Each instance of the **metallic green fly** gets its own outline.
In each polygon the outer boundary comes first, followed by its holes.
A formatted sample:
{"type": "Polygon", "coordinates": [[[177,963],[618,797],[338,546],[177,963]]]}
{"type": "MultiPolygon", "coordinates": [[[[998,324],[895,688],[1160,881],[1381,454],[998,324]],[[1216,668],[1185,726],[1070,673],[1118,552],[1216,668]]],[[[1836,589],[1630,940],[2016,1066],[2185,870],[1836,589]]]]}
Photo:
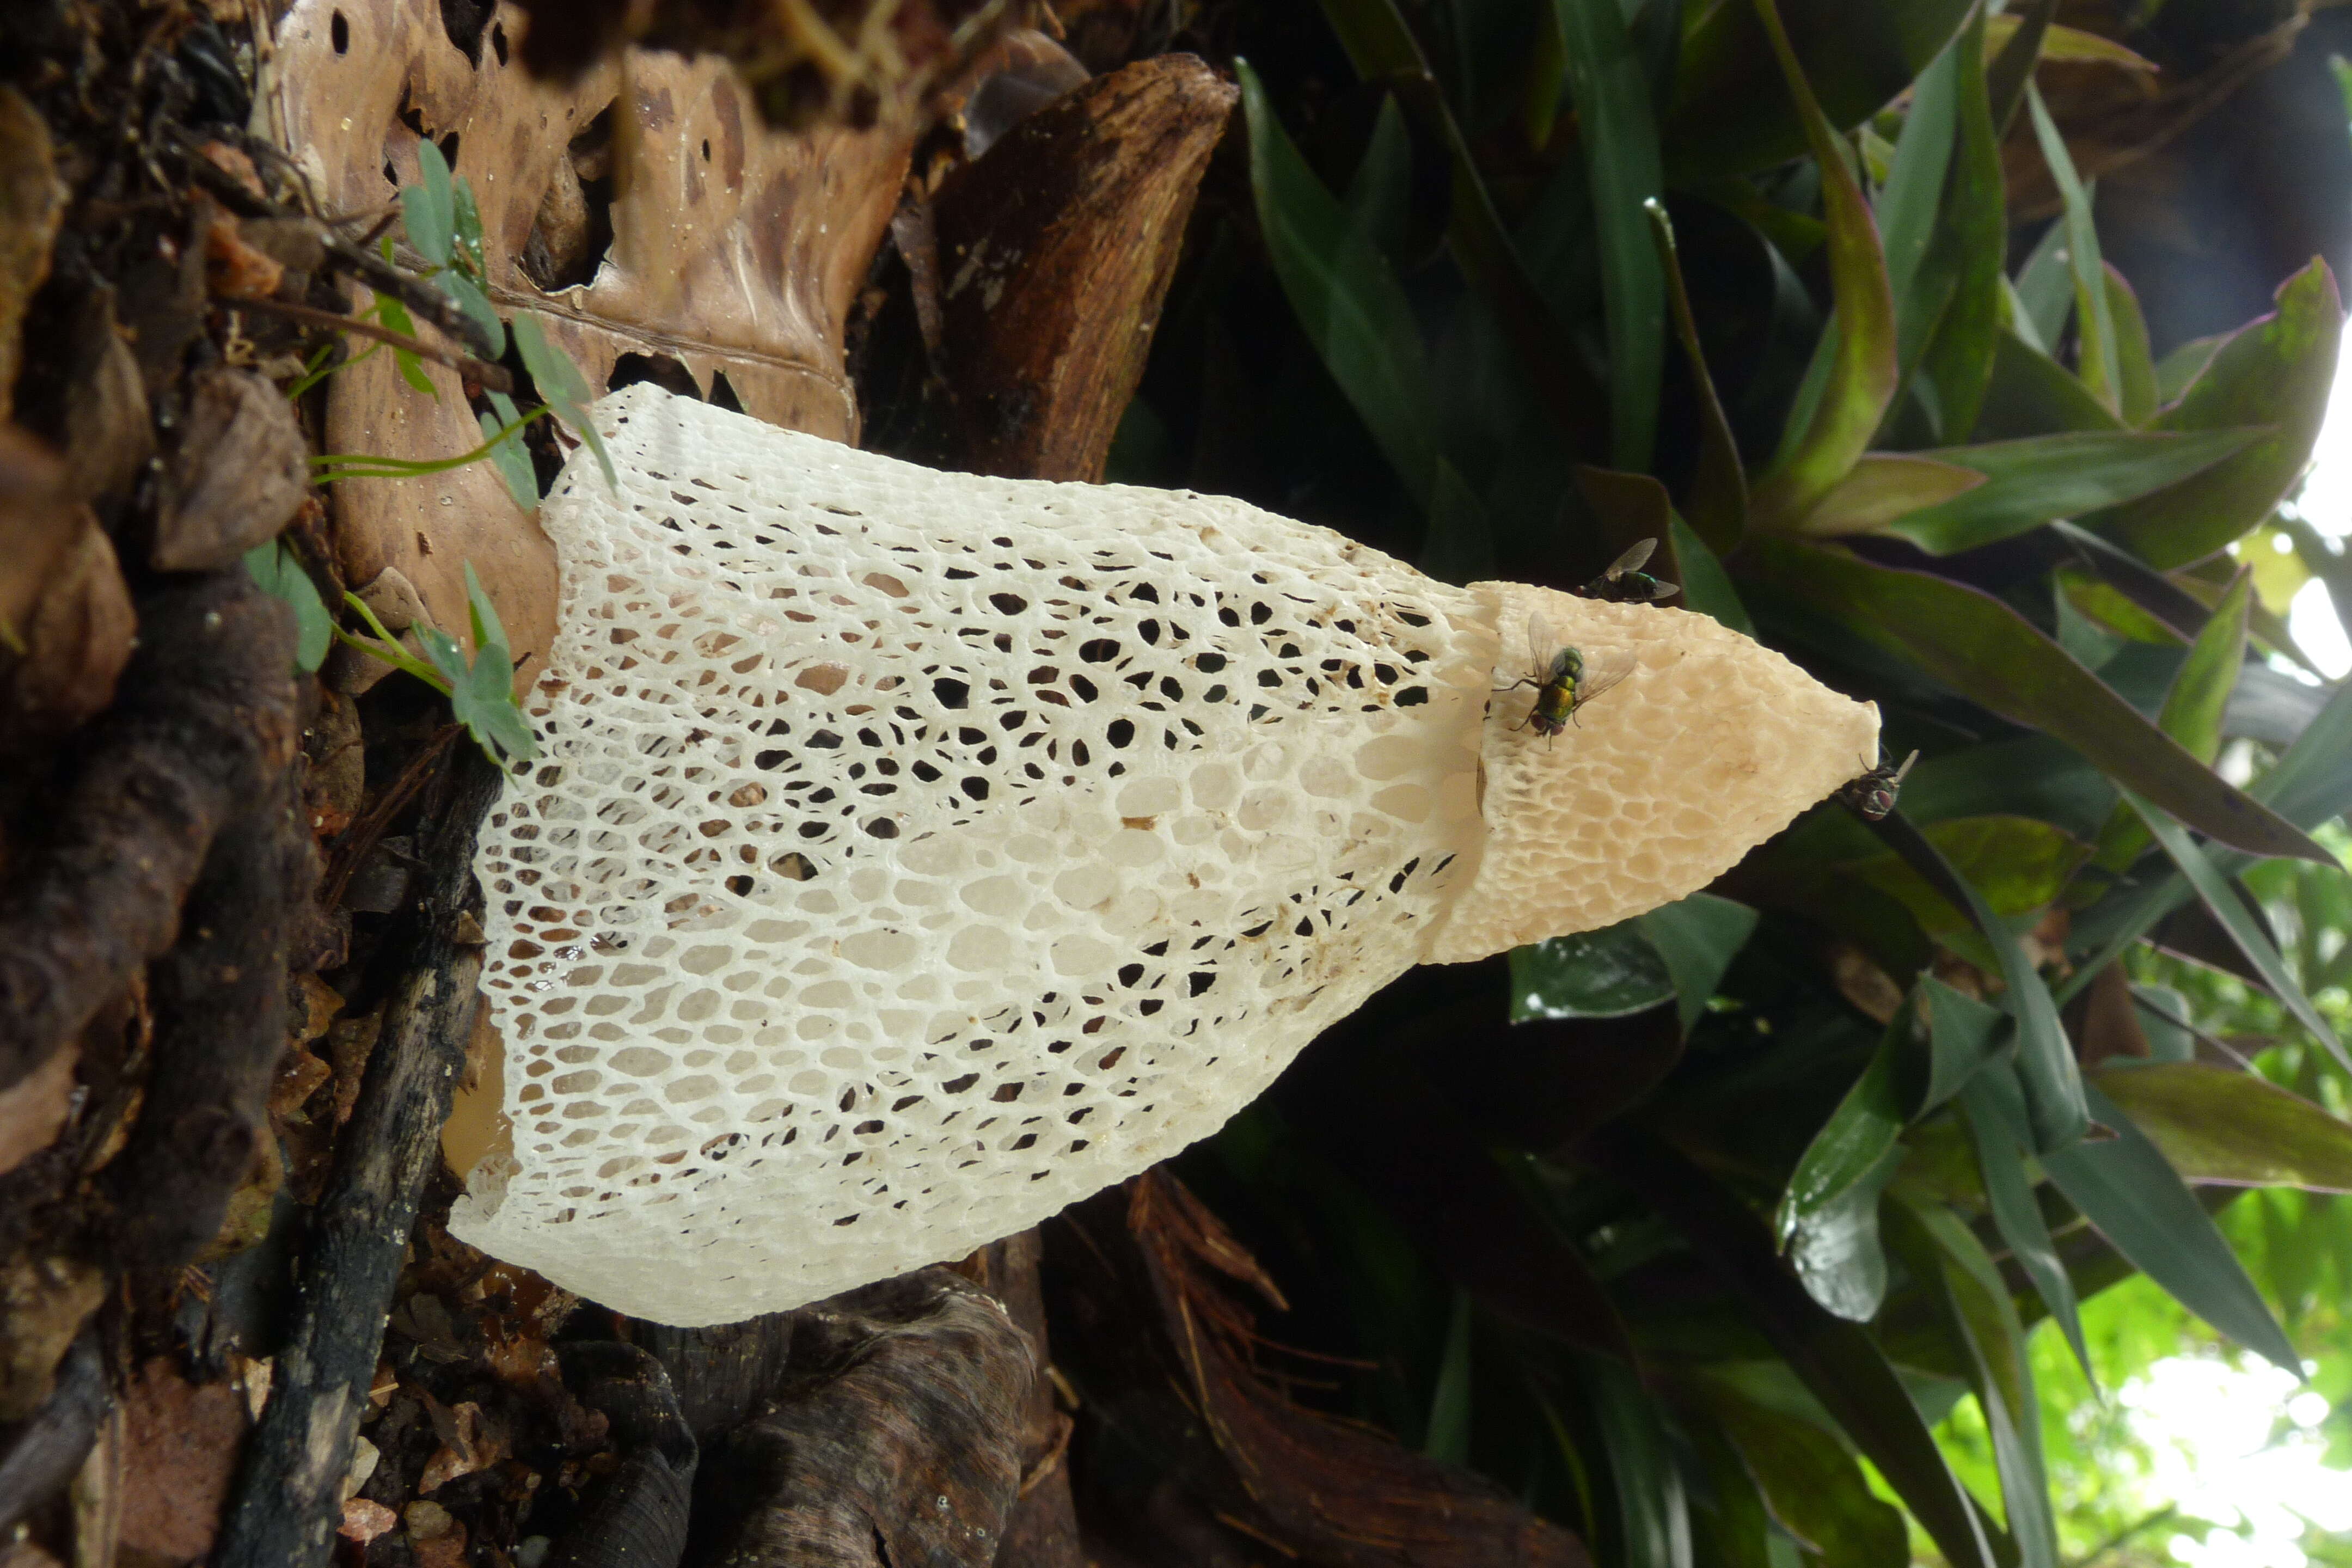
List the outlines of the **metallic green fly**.
{"type": "Polygon", "coordinates": [[[1681,591],[1678,585],[1660,580],[1638,570],[1650,558],[1658,542],[1654,538],[1640,541],[1622,553],[1602,574],[1574,591],[1580,597],[1612,603],[1644,603],[1670,596],[1681,591]]]}
{"type": "Polygon", "coordinates": [[[1512,729],[1529,728],[1549,740],[1563,731],[1580,709],[1626,679],[1639,664],[1633,649],[1622,647],[1598,650],[1589,656],[1580,648],[1560,644],[1540,615],[1530,615],[1528,647],[1538,660],[1528,676],[1497,691],[1510,691],[1528,685],[1538,689],[1528,716],[1512,729]],[[1557,649],[1546,661],[1539,651],[1547,647],[1557,649]]]}

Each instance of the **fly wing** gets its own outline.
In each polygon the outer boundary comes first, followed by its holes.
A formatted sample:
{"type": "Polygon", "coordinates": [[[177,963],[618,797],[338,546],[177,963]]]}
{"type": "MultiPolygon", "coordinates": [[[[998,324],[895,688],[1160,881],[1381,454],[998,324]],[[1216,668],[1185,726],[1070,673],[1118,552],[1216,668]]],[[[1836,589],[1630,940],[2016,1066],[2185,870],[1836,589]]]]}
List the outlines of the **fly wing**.
{"type": "Polygon", "coordinates": [[[1601,574],[1601,580],[1606,582],[1639,569],[1648,561],[1656,547],[1657,540],[1654,537],[1640,541],[1622,552],[1601,574]]]}
{"type": "Polygon", "coordinates": [[[1581,708],[1612,689],[1632,675],[1640,664],[1635,649],[1624,647],[1585,650],[1583,654],[1584,669],[1576,689],[1576,707],[1581,708]]]}
{"type": "Polygon", "coordinates": [[[1914,749],[1895,772],[1889,781],[1890,786],[1898,788],[1919,757],[1919,752],[1914,749]]]}
{"type": "Polygon", "coordinates": [[[1534,682],[1539,685],[1550,678],[1562,645],[1540,611],[1530,612],[1527,631],[1530,674],[1534,682]]]}

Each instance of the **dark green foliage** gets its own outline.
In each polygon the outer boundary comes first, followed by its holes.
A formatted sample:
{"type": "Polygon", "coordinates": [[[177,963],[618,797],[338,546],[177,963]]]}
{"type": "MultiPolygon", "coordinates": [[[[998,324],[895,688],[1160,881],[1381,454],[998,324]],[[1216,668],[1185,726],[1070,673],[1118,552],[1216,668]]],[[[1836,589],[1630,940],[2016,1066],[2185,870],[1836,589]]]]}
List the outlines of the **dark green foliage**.
{"type": "MultiPolygon", "coordinates": [[[[2284,636],[2232,582],[2224,549],[2268,519],[2309,458],[2340,335],[2334,279],[2317,262],[2281,284],[2276,314],[2157,359],[2130,284],[2099,258],[2099,214],[2031,71],[2053,7],[2028,4],[1990,59],[1985,16],[1963,0],[1330,1],[1239,14],[1249,157],[1204,195],[1194,244],[1114,464],[1121,479],[1226,489],[1347,531],[1456,581],[1490,574],[1571,589],[1647,536],[1682,599],[1882,707],[1888,755],[1923,754],[1878,830],[1824,805],[1702,896],[1489,963],[1409,974],[1308,1053],[1264,1103],[1182,1167],[1296,1297],[1279,1337],[1376,1367],[1317,1398],[1487,1473],[1622,1565],[1907,1563],[1906,1512],[1947,1563],[2040,1568],[2082,1548],[2048,1494],[2052,1390],[2102,1368],[2091,1299],[2139,1272],[2238,1344],[2286,1363],[2296,1352],[2256,1279],[2298,1312],[2336,1276],[2215,1211],[2215,1183],[2338,1192],[2352,1170],[2335,1047],[2352,942],[2352,896],[2330,824],[2352,804],[2352,688],[2338,691],[2290,748],[2242,742],[2226,701],[2247,657],[2284,636]],[[2202,910],[2303,1077],[2281,1087],[2214,1065],[2204,989],[2148,974],[2148,940],[2202,910]],[[2064,211],[2046,237],[2008,225],[1998,140],[2011,121],[2049,151],[2064,211]],[[2056,1371],[2028,1332],[2056,1321],[2056,1371]]],[[[2279,1237],[2317,1235],[2333,1201],[2288,1191],[2262,1199],[2279,1237]]]]}

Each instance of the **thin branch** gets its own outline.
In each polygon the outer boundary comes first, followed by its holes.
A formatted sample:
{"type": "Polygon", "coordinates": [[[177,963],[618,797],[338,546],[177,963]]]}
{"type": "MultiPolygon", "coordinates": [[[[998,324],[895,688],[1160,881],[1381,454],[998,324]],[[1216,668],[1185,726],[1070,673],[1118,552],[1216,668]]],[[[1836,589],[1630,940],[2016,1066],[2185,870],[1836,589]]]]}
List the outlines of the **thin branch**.
{"type": "Polygon", "coordinates": [[[447,764],[445,790],[427,810],[434,826],[423,854],[427,868],[421,901],[393,939],[405,954],[352,1115],[338,1143],[333,1172],[311,1219],[309,1245],[298,1268],[292,1320],[268,1403],[246,1448],[214,1560],[225,1568],[324,1568],[331,1557],[341,1493],[397,1282],[426,1182],[440,1158],[437,1142],[472,1027],[483,951],[463,942],[477,831],[504,782],[499,771],[477,751],[466,747],[447,764]]]}
{"type": "Polygon", "coordinates": [[[312,325],[320,326],[371,339],[443,364],[478,382],[484,389],[511,394],[515,384],[507,368],[457,351],[436,346],[416,338],[359,319],[273,299],[242,296],[223,296],[232,309],[252,309],[312,325]]]}

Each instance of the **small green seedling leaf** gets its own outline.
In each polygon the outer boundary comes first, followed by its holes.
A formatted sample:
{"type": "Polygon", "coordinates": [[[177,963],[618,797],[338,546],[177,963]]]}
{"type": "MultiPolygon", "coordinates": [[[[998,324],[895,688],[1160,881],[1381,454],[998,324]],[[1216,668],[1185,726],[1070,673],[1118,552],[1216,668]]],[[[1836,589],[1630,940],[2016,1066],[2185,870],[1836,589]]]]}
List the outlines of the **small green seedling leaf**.
{"type": "Polygon", "coordinates": [[[590,418],[587,406],[594,399],[583,374],[566,354],[548,343],[535,318],[522,314],[513,325],[514,342],[541,395],[551,411],[593,451],[610,486],[617,490],[617,475],[606,447],[590,418]]]}
{"type": "Polygon", "coordinates": [[[452,269],[437,274],[432,281],[453,300],[486,338],[489,359],[503,354],[506,338],[504,325],[483,289],[473,279],[461,271],[452,269]]]}
{"type": "MultiPolygon", "coordinates": [[[[389,330],[412,338],[417,336],[413,320],[400,301],[389,295],[379,294],[372,310],[379,324],[389,330]]],[[[399,373],[411,387],[438,401],[438,391],[423,370],[419,356],[410,350],[394,349],[394,354],[399,373]]]]}
{"type": "Polygon", "coordinates": [[[457,265],[478,281],[487,278],[482,224],[478,205],[469,182],[461,176],[453,181],[453,258],[457,265]]]}
{"type": "Polygon", "coordinates": [[[332,643],[333,622],[311,578],[279,540],[271,540],[247,552],[244,558],[248,572],[264,590],[286,601],[294,610],[297,626],[296,668],[305,675],[318,670],[332,643]]]}
{"type": "Polygon", "coordinates": [[[489,457],[519,507],[528,513],[535,511],[541,500],[535,469],[520,437],[519,412],[509,395],[494,392],[487,395],[495,413],[479,415],[479,426],[489,448],[489,457]]]}
{"type": "Polygon", "coordinates": [[[449,166],[438,147],[427,137],[417,143],[420,175],[419,184],[403,188],[400,193],[404,219],[410,243],[432,264],[445,268],[452,263],[456,215],[449,166]]]}

